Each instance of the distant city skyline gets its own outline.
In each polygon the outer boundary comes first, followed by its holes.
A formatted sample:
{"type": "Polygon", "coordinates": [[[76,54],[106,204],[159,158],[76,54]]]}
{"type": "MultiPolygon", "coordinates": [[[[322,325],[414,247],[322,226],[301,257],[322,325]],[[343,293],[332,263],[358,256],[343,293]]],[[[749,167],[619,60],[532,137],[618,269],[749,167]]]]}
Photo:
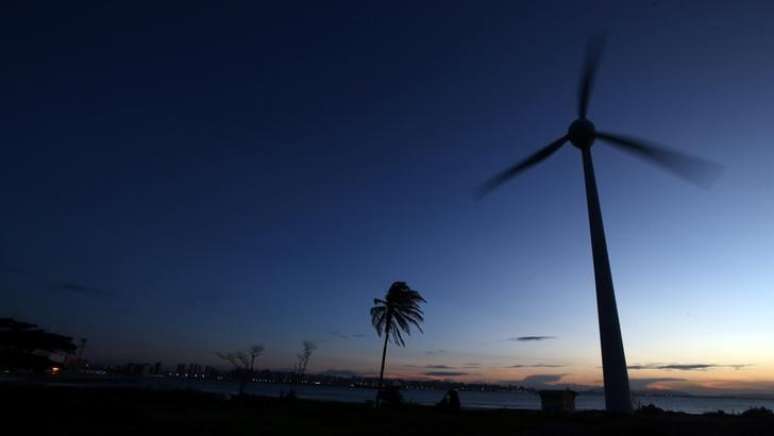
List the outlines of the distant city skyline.
{"type": "Polygon", "coordinates": [[[4,204],[0,230],[0,316],[36,323],[53,332],[88,340],[87,359],[105,362],[145,361],[219,363],[215,355],[263,343],[267,349],[255,366],[274,369],[291,368],[304,339],[318,343],[308,371],[349,371],[365,375],[379,371],[381,343],[370,325],[369,307],[395,281],[404,280],[426,298],[424,334],[407,337],[407,348],[390,347],[385,376],[491,382],[523,381],[590,386],[601,385],[601,363],[588,226],[579,157],[566,149],[481,202],[473,199],[474,190],[491,175],[552,140],[574,117],[577,81],[588,36],[604,31],[609,38],[593,101],[594,119],[611,131],[632,133],[723,164],[723,176],[707,190],[686,185],[615,151],[595,146],[594,157],[631,384],[697,393],[774,392],[774,231],[773,171],[774,39],[770,38],[774,4],[762,1],[682,3],[665,2],[549,1],[541,3],[416,5],[358,4],[313,5],[158,5],[151,14],[128,5],[50,5],[45,15],[26,3],[13,4],[0,19],[5,66],[2,75],[0,194],[4,204]]]}

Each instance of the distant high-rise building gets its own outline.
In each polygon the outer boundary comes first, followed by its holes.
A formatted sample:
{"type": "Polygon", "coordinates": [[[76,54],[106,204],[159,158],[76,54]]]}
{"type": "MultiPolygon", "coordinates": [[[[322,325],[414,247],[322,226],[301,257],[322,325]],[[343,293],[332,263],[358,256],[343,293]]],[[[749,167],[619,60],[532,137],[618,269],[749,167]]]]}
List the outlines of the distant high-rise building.
{"type": "Polygon", "coordinates": [[[188,367],[188,376],[191,377],[198,377],[201,372],[201,365],[194,363],[190,363],[188,367]]]}
{"type": "Polygon", "coordinates": [[[78,348],[78,356],[79,360],[83,360],[83,356],[87,342],[87,338],[81,338],[80,340],[80,344],[78,348]]]}

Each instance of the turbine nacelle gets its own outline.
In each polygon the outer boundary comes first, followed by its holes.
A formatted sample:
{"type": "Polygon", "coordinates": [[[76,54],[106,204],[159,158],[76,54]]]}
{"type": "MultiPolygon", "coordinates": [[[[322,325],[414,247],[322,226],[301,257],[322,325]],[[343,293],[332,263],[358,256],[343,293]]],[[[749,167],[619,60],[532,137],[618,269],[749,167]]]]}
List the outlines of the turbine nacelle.
{"type": "Polygon", "coordinates": [[[591,147],[596,137],[596,132],[595,125],[587,119],[583,118],[579,118],[572,122],[569,127],[567,137],[572,144],[580,149],[585,149],[591,147]]]}

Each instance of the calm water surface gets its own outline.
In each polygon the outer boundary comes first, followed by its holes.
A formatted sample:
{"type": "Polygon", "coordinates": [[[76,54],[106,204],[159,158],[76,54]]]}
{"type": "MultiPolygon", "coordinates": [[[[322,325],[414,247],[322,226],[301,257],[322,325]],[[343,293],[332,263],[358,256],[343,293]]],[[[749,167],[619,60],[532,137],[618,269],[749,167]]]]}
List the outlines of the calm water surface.
{"type": "MultiPolygon", "coordinates": [[[[697,414],[722,410],[728,413],[740,413],[752,407],[764,407],[774,410],[774,400],[730,398],[669,396],[637,396],[634,401],[642,405],[653,404],[662,409],[697,414]]],[[[540,409],[540,400],[537,395],[525,392],[492,392],[460,391],[460,399],[464,408],[481,408],[540,409]]],[[[302,385],[292,387],[300,398],[360,403],[374,400],[375,390],[370,389],[329,386],[302,385]]],[[[188,388],[217,393],[234,394],[239,390],[236,383],[168,379],[155,379],[151,385],[156,388],[188,388]]],[[[437,390],[403,390],[402,394],[406,400],[419,404],[428,405],[436,404],[446,392],[437,390]]],[[[262,384],[252,383],[245,388],[247,393],[266,396],[278,396],[289,391],[292,386],[279,384],[262,384]]],[[[604,399],[602,395],[594,394],[579,394],[576,400],[576,409],[581,410],[604,410],[604,399]]]]}
{"type": "MultiPolygon", "coordinates": [[[[768,399],[668,396],[635,396],[635,404],[647,405],[652,404],[666,410],[698,414],[722,410],[728,413],[740,413],[752,407],[765,407],[774,411],[774,400],[768,399]]],[[[168,378],[130,378],[118,379],[69,380],[65,379],[41,381],[46,384],[96,387],[123,386],[142,387],[165,390],[190,389],[206,392],[232,395],[238,393],[238,384],[233,382],[168,378]]],[[[360,403],[374,400],[376,391],[372,389],[331,386],[306,385],[294,386],[279,384],[269,384],[251,383],[245,389],[246,393],[272,397],[279,397],[293,389],[300,398],[318,400],[360,403]]],[[[461,391],[459,393],[463,408],[474,409],[478,408],[491,409],[540,409],[539,395],[526,392],[495,392],[461,391]]],[[[433,405],[439,402],[446,392],[438,390],[402,390],[402,395],[407,401],[424,405],[433,405]]],[[[576,399],[576,410],[604,410],[604,399],[602,395],[580,393],[576,399]]],[[[12,378],[2,377],[0,381],[13,382],[12,378]]]]}

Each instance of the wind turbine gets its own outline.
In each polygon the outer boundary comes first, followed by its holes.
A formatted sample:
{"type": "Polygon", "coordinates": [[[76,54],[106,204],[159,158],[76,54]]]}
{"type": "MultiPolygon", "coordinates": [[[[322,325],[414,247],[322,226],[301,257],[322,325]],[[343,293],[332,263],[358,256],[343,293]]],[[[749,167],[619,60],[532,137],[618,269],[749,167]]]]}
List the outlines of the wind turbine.
{"type": "Polygon", "coordinates": [[[595,125],[586,117],[595,75],[603,49],[603,41],[600,37],[591,41],[587,49],[586,60],[579,87],[578,118],[571,123],[566,134],[528,157],[493,177],[480,188],[479,194],[483,196],[527,169],[546,159],[569,141],[581,151],[584,172],[596,287],[596,293],[602,357],[606,411],[618,413],[632,413],[632,407],[626,363],[601,212],[592,161],[591,148],[596,139],[671,171],[681,177],[698,184],[708,181],[708,177],[719,169],[717,165],[629,137],[597,130],[595,125]]]}

